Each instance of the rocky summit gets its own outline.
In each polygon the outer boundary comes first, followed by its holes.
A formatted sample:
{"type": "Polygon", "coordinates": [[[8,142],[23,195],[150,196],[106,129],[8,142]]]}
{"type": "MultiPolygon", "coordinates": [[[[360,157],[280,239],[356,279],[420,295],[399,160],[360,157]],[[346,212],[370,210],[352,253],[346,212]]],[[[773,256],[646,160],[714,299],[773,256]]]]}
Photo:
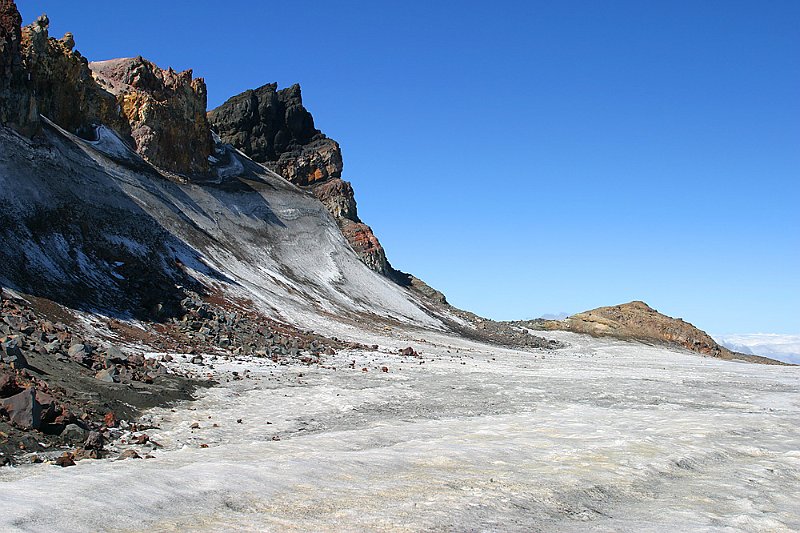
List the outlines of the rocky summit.
{"type": "Polygon", "coordinates": [[[562,320],[540,320],[528,323],[537,329],[569,331],[597,336],[607,336],[629,340],[636,340],[661,343],[681,347],[710,357],[756,361],[771,364],[780,364],[774,360],[734,352],[720,345],[708,334],[680,318],[673,318],[660,313],[641,300],[613,306],[602,307],[570,316],[562,320]]]}

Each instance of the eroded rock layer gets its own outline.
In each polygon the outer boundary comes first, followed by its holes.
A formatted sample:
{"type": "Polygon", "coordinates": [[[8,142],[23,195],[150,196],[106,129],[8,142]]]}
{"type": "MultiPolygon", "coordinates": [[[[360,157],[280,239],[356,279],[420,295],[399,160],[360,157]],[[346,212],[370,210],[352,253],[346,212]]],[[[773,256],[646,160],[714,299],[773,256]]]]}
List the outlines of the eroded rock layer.
{"type": "Polygon", "coordinates": [[[0,0],[0,123],[6,124],[26,134],[32,134],[37,128],[38,116],[31,89],[23,63],[21,49],[22,34],[21,27],[21,16],[14,2],[10,0],[0,0]]]}
{"type": "Polygon", "coordinates": [[[109,94],[114,95],[120,112],[130,129],[130,134],[139,153],[146,159],[157,166],[183,174],[201,174],[208,171],[213,145],[206,115],[207,99],[206,85],[202,78],[194,78],[191,70],[176,72],[170,68],[164,70],[140,56],[135,58],[127,58],[91,63],[90,68],[100,86],[109,94]]]}

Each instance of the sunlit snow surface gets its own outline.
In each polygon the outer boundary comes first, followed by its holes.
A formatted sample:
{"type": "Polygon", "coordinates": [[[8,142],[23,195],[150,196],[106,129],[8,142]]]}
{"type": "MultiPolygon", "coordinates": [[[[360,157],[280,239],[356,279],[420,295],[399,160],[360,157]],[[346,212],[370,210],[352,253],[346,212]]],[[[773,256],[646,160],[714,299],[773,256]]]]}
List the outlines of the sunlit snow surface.
{"type": "Polygon", "coordinates": [[[570,347],[551,353],[510,351],[427,332],[381,339],[381,352],[343,352],[324,361],[337,370],[302,365],[281,366],[270,363],[215,364],[215,372],[250,369],[251,377],[202,392],[194,404],[150,413],[158,428],[147,433],[163,446],[151,460],[83,461],[71,469],[42,465],[0,470],[0,531],[286,531],[477,531],[791,531],[800,529],[800,373],[799,369],[725,362],[643,345],[557,333],[551,337],[569,341],[570,347]],[[421,360],[388,353],[410,343],[424,353],[421,360]]]}

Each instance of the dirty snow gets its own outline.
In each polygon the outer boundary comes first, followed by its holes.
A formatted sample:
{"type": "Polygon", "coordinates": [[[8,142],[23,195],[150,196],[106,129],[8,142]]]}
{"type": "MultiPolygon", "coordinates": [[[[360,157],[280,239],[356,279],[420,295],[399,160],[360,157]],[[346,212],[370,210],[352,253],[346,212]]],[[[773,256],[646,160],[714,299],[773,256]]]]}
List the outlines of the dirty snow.
{"type": "MultiPolygon", "coordinates": [[[[270,531],[407,531],[432,530],[575,531],[794,531],[800,527],[800,373],[798,369],[725,362],[650,346],[557,333],[550,335],[571,345],[555,352],[526,352],[495,348],[433,332],[413,345],[423,353],[420,359],[392,355],[420,333],[396,331],[381,338],[378,352],[344,351],[325,359],[325,366],[279,365],[259,360],[213,362],[221,386],[202,392],[195,403],[147,413],[157,428],[146,432],[164,447],[151,452],[154,460],[86,461],[66,470],[44,464],[3,470],[0,474],[0,528],[4,531],[270,531]],[[232,370],[248,378],[229,382],[232,370]]],[[[178,357],[175,364],[189,370],[193,365],[178,357]]]]}

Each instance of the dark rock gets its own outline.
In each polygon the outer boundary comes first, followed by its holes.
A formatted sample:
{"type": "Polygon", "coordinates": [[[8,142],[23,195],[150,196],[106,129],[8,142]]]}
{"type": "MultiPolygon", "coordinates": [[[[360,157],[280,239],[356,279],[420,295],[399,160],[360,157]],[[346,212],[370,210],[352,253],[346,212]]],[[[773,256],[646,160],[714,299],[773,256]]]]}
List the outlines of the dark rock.
{"type": "Polygon", "coordinates": [[[39,117],[35,99],[22,60],[22,31],[21,26],[22,18],[13,0],[0,0],[0,123],[7,125],[26,135],[33,135],[39,129],[39,117]]]}
{"type": "Polygon", "coordinates": [[[11,423],[22,429],[38,429],[41,427],[43,420],[54,418],[53,414],[54,407],[52,397],[41,393],[37,393],[36,389],[31,387],[8,398],[0,400],[0,410],[6,413],[11,423]]]}
{"type": "Polygon", "coordinates": [[[16,377],[13,373],[4,373],[0,375],[0,398],[7,398],[16,394],[22,391],[22,389],[17,382],[16,377]]]}
{"type": "Polygon", "coordinates": [[[102,450],[105,444],[103,436],[99,431],[90,431],[84,443],[84,448],[92,450],[102,450]]]}
{"type": "Polygon", "coordinates": [[[72,442],[83,442],[86,436],[86,431],[81,427],[76,424],[68,424],[64,429],[61,434],[61,436],[72,442]]]}
{"type": "Polygon", "coordinates": [[[342,176],[342,157],[338,143],[325,137],[314,125],[313,118],[303,105],[300,86],[296,85],[280,90],[274,82],[233,97],[208,114],[209,120],[223,141],[241,150],[254,160],[263,164],[296,185],[305,185],[342,176]]]}
{"type": "Polygon", "coordinates": [[[23,369],[28,367],[28,363],[17,343],[16,339],[8,339],[1,343],[0,344],[0,355],[3,362],[10,365],[13,369],[23,369]]]}

